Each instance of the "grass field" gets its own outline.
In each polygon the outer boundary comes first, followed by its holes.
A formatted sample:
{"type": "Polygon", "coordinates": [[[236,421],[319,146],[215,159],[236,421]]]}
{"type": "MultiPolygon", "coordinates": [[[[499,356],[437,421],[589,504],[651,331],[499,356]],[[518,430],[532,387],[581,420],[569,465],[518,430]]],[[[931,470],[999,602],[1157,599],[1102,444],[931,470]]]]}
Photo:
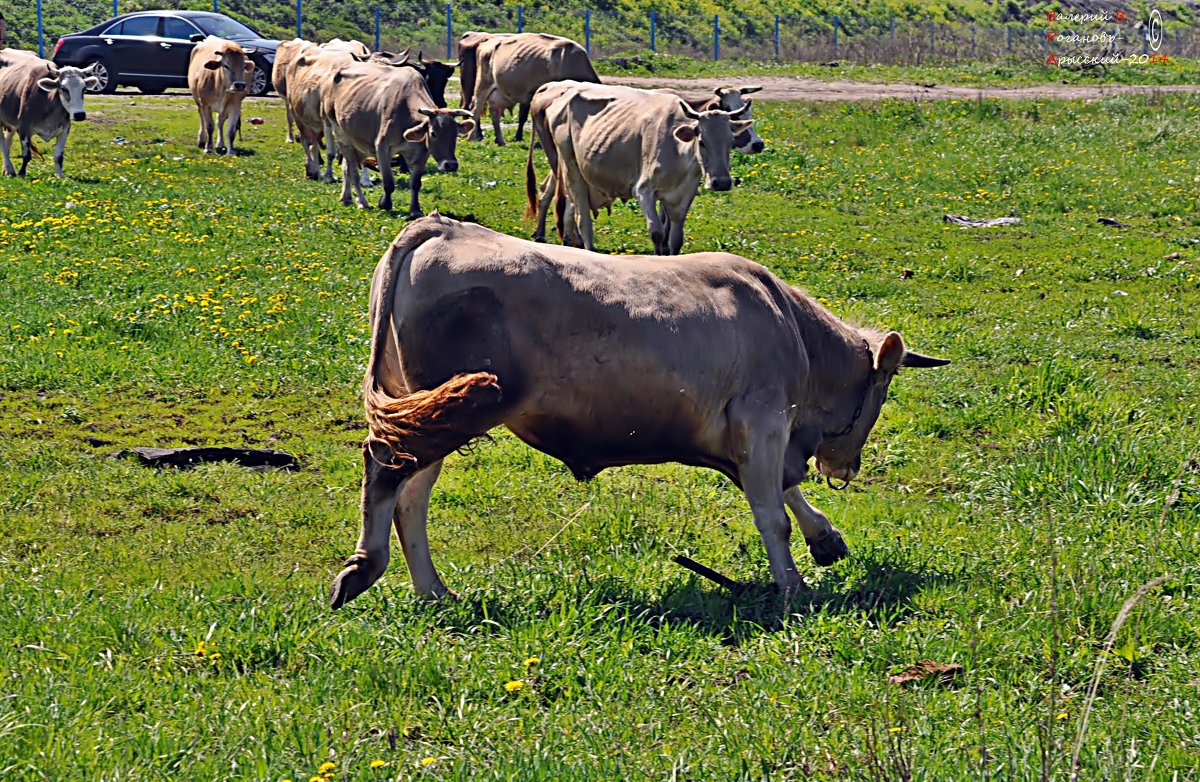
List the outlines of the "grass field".
{"type": "MultiPolygon", "coordinates": [[[[367,356],[366,305],[370,271],[405,219],[340,207],[335,187],[303,180],[301,150],[286,144],[279,101],[247,101],[243,156],[205,159],[194,147],[196,117],[187,100],[128,97],[89,99],[89,121],[73,129],[62,182],[48,157],[33,162],[29,179],[0,181],[0,581],[0,771],[6,780],[772,779],[1067,779],[1084,714],[1079,779],[1196,779],[1200,765],[1200,426],[1200,215],[1197,211],[1200,96],[1113,97],[1091,102],[970,102],[755,106],[768,153],[733,160],[741,184],[729,194],[701,193],[689,220],[686,250],[727,249],[761,261],[850,320],[900,331],[913,349],[954,359],[949,368],[902,373],[865,452],[862,478],[842,494],[813,483],[805,491],[844,533],[853,557],[824,570],[796,551],[809,588],[788,605],[763,588],[735,598],[669,562],[683,552],[737,579],[769,584],[767,561],[740,493],[715,473],[670,466],[609,471],[586,484],[505,433],[451,459],[434,494],[430,536],[442,575],[461,598],[431,605],[412,596],[400,557],[380,583],[337,614],[327,609],[327,586],[356,541],[362,416],[357,390],[367,356]],[[137,445],[244,445],[289,450],[304,461],[298,472],[257,472],[226,465],[156,473],[117,453],[137,445]],[[887,678],[924,658],[965,667],[950,684],[889,685],[887,678]],[[1022,217],[1018,226],[966,230],[942,224],[943,214],[1022,217]],[[1104,642],[1124,601],[1160,575],[1113,638],[1104,642]]],[[[422,205],[527,236],[519,174],[524,148],[460,144],[461,173],[427,177],[422,205]]],[[[646,252],[651,246],[635,206],[597,220],[600,250],[646,252]]]]}

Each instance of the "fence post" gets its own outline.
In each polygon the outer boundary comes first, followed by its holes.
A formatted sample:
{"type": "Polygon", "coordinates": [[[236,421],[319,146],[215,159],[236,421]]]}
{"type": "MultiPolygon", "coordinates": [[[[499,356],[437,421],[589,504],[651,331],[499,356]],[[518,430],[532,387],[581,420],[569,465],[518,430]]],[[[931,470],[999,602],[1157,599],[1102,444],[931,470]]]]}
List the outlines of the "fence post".
{"type": "Polygon", "coordinates": [[[452,45],[453,30],[452,25],[452,7],[451,3],[446,3],[445,9],[446,31],[446,47],[448,60],[453,56],[452,45]]]}
{"type": "Polygon", "coordinates": [[[44,42],[43,15],[42,0],[36,0],[36,20],[38,44],[38,49],[39,57],[44,58],[44,42]]]}
{"type": "Polygon", "coordinates": [[[591,51],[591,13],[590,9],[585,9],[585,51],[590,57],[591,51]]]}
{"type": "Polygon", "coordinates": [[[714,61],[718,61],[720,57],[719,36],[719,14],[714,14],[713,27],[713,45],[714,61]]]}
{"type": "Polygon", "coordinates": [[[296,29],[297,31],[296,38],[303,38],[302,29],[302,0],[296,0],[296,29]]]}
{"type": "Polygon", "coordinates": [[[833,17],[833,59],[836,60],[838,58],[840,21],[839,17],[836,13],[833,17]]]}
{"type": "Polygon", "coordinates": [[[113,16],[119,15],[119,5],[118,0],[113,0],[113,16]]]}
{"type": "Polygon", "coordinates": [[[971,53],[972,59],[976,59],[976,26],[972,23],[971,30],[971,53]]]}
{"type": "Polygon", "coordinates": [[[657,15],[656,11],[652,10],[650,12],[650,48],[652,52],[657,52],[656,43],[656,20],[657,15]]]}
{"type": "Polygon", "coordinates": [[[213,0],[213,12],[215,13],[219,13],[219,0],[213,0]]]}
{"type": "Polygon", "coordinates": [[[523,5],[517,5],[517,33],[523,33],[524,23],[524,12],[523,5]]]}
{"type": "Polygon", "coordinates": [[[895,20],[894,16],[889,18],[889,44],[894,46],[895,40],[895,20]]]}
{"type": "Polygon", "coordinates": [[[932,55],[936,50],[936,22],[930,22],[930,54],[932,55]]]}
{"type": "Polygon", "coordinates": [[[780,55],[780,15],[776,13],[774,20],[774,43],[775,57],[778,59],[780,55]]]}
{"type": "Polygon", "coordinates": [[[1148,26],[1143,34],[1143,55],[1148,55],[1149,51],[1149,40],[1150,38],[1148,26]]]}
{"type": "Polygon", "coordinates": [[[1007,52],[1010,56],[1012,53],[1012,28],[1011,24],[1006,26],[1007,34],[1007,52]]]}
{"type": "Polygon", "coordinates": [[[381,10],[379,5],[376,5],[374,11],[374,35],[375,51],[381,51],[381,10]]]}

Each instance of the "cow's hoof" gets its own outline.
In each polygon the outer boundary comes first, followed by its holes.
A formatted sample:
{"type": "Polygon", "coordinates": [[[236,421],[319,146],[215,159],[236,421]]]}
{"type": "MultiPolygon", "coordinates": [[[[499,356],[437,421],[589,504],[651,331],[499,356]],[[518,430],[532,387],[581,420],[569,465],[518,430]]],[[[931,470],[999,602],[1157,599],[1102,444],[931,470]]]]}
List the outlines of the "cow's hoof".
{"type": "Polygon", "coordinates": [[[805,540],[815,563],[821,566],[828,566],[848,556],[849,550],[838,530],[831,528],[830,532],[815,540],[805,540]]]}
{"type": "Polygon", "coordinates": [[[423,212],[419,210],[411,210],[408,214],[409,219],[415,220],[424,216],[423,212]]]}
{"type": "Polygon", "coordinates": [[[387,197],[384,197],[379,200],[378,205],[378,209],[386,211],[392,211],[392,204],[391,199],[387,197]]]}
{"type": "Polygon", "coordinates": [[[544,233],[535,233],[531,235],[531,240],[535,242],[544,243],[546,241],[544,233]]]}
{"type": "Polygon", "coordinates": [[[354,556],[347,560],[347,565],[335,578],[332,585],[330,595],[330,609],[337,609],[366,591],[379,576],[369,572],[367,560],[360,556],[354,556]]]}

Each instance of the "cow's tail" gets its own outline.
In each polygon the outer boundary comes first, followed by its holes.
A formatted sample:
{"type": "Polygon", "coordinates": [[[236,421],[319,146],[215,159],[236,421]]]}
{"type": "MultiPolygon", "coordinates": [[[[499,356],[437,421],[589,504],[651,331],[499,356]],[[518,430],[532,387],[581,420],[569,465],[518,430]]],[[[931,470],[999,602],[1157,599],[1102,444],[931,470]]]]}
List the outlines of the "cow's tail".
{"type": "Polygon", "coordinates": [[[380,386],[379,377],[391,335],[396,280],[406,257],[422,242],[438,231],[442,218],[435,215],[405,230],[395,241],[381,261],[373,283],[371,321],[372,337],[371,352],[363,383],[364,403],[369,432],[366,444],[370,453],[375,454],[372,444],[382,444],[390,455],[386,465],[398,470],[410,471],[435,462],[486,433],[494,421],[501,399],[501,390],[496,375],[480,372],[455,375],[432,390],[420,390],[402,397],[393,397],[380,386]]]}
{"type": "Polygon", "coordinates": [[[526,218],[535,217],[538,211],[539,192],[538,192],[536,174],[534,166],[534,152],[539,135],[535,126],[531,127],[529,148],[525,172],[525,187],[527,199],[527,205],[525,213],[526,218]]]}

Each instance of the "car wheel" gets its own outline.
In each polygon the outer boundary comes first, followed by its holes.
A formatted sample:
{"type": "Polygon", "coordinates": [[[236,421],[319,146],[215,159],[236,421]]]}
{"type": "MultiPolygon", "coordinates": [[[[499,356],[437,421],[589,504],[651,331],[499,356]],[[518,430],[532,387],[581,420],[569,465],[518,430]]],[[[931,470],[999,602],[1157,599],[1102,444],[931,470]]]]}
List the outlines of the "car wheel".
{"type": "Polygon", "coordinates": [[[247,94],[252,97],[259,97],[266,94],[271,86],[269,77],[263,69],[256,64],[253,73],[251,82],[247,94]]]}
{"type": "Polygon", "coordinates": [[[83,67],[91,69],[98,82],[97,88],[87,90],[92,93],[111,94],[116,90],[116,73],[109,61],[102,57],[92,58],[83,67]]]}
{"type": "Polygon", "coordinates": [[[162,95],[165,91],[166,87],[162,85],[139,85],[138,88],[142,94],[151,95],[162,95]]]}

